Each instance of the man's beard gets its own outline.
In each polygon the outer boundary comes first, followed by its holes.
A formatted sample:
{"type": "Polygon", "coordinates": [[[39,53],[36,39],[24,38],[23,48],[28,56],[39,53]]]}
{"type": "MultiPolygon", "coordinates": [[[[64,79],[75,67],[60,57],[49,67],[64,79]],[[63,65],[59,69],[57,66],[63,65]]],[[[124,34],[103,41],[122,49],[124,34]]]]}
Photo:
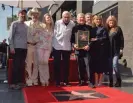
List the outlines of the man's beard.
{"type": "Polygon", "coordinates": [[[37,18],[34,18],[31,20],[35,22],[39,20],[37,18]]]}

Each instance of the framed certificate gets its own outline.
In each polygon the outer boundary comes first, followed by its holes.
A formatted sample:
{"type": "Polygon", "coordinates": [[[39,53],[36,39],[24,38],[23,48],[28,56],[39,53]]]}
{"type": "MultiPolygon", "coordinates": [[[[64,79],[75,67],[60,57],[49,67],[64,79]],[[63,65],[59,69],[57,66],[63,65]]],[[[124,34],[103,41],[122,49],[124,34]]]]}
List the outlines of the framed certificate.
{"type": "Polygon", "coordinates": [[[90,36],[90,32],[89,31],[85,31],[79,30],[78,31],[75,35],[76,44],[77,44],[79,49],[83,49],[84,46],[88,45],[90,36]]]}

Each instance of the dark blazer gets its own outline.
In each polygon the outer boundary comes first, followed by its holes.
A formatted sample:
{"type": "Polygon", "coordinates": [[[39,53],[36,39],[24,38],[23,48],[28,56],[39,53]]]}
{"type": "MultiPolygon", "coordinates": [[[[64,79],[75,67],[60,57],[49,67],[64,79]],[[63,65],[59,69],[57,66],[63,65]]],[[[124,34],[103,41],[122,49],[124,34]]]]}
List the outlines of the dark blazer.
{"type": "Polygon", "coordinates": [[[112,56],[113,56],[118,53],[119,55],[120,49],[123,49],[124,47],[124,40],[123,33],[121,27],[118,26],[117,29],[117,31],[110,34],[109,37],[111,45],[112,56]]]}
{"type": "Polygon", "coordinates": [[[98,59],[102,58],[106,57],[104,58],[109,58],[110,56],[110,45],[108,32],[106,28],[102,26],[100,27],[93,27],[92,32],[91,38],[97,38],[97,41],[95,41],[91,42],[90,47],[90,52],[92,56],[97,57],[97,59],[100,58],[98,59]]]}
{"type": "MultiPolygon", "coordinates": [[[[75,36],[78,31],[79,30],[86,31],[90,31],[90,36],[91,34],[92,27],[85,24],[83,25],[77,24],[73,27],[72,32],[71,41],[72,47],[74,43],[75,45],[75,36]]],[[[84,50],[75,50],[75,54],[83,57],[86,56],[86,55],[88,52],[84,50]]]]}

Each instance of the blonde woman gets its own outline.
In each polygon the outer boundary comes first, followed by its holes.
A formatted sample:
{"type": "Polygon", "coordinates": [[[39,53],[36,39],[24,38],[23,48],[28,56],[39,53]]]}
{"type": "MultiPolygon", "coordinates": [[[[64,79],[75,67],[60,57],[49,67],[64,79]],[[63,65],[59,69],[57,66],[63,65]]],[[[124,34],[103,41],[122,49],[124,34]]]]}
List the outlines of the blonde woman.
{"type": "Polygon", "coordinates": [[[49,46],[50,53],[52,49],[52,41],[53,35],[54,23],[51,15],[47,13],[44,15],[43,22],[44,24],[45,22],[46,26],[45,30],[50,34],[50,39],[48,47],[49,46]]]}
{"type": "Polygon", "coordinates": [[[117,80],[115,86],[117,87],[121,87],[121,80],[120,71],[118,67],[118,61],[120,54],[124,53],[123,52],[124,44],[124,40],[123,33],[121,29],[117,24],[117,20],[116,20],[115,16],[109,16],[106,22],[107,28],[109,33],[109,37],[111,45],[111,63],[113,64],[113,68],[115,72],[117,80]]]}
{"type": "Polygon", "coordinates": [[[109,54],[109,41],[108,34],[107,30],[103,27],[102,20],[101,16],[99,16],[95,15],[93,19],[93,24],[94,22],[93,26],[94,26],[92,30],[91,40],[90,51],[90,57],[91,55],[90,62],[90,68],[94,76],[94,82],[95,80],[94,84],[95,83],[93,87],[95,87],[101,85],[102,81],[103,72],[104,72],[108,71],[109,65],[109,60],[108,62],[109,54]]]}
{"type": "Polygon", "coordinates": [[[48,14],[46,14],[44,15],[43,24],[44,22],[46,26],[43,31],[44,32],[40,32],[39,37],[39,43],[37,45],[37,54],[38,64],[40,79],[42,86],[48,86],[49,84],[49,69],[48,62],[50,55],[52,47],[52,43],[53,29],[53,22],[52,17],[48,14]]]}

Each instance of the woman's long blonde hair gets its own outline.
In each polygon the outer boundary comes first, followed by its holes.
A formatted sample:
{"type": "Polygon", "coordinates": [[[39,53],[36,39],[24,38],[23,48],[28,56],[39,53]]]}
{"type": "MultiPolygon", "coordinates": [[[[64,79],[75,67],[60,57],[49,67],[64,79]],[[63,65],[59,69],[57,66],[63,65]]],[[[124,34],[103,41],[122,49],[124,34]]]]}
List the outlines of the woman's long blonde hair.
{"type": "Polygon", "coordinates": [[[109,21],[114,21],[114,28],[117,28],[118,23],[117,25],[117,20],[115,16],[111,15],[107,18],[106,22],[106,26],[108,30],[112,29],[109,27],[109,21]]]}
{"type": "Polygon", "coordinates": [[[43,17],[43,23],[45,23],[46,24],[46,28],[47,27],[46,18],[45,20],[46,16],[49,16],[51,19],[50,29],[53,30],[54,28],[54,24],[52,16],[50,14],[46,13],[43,17]]]}
{"type": "Polygon", "coordinates": [[[101,20],[101,26],[103,26],[103,21],[102,16],[98,15],[94,15],[92,21],[92,27],[96,27],[96,26],[95,22],[94,22],[96,18],[102,19],[101,20]]]}

